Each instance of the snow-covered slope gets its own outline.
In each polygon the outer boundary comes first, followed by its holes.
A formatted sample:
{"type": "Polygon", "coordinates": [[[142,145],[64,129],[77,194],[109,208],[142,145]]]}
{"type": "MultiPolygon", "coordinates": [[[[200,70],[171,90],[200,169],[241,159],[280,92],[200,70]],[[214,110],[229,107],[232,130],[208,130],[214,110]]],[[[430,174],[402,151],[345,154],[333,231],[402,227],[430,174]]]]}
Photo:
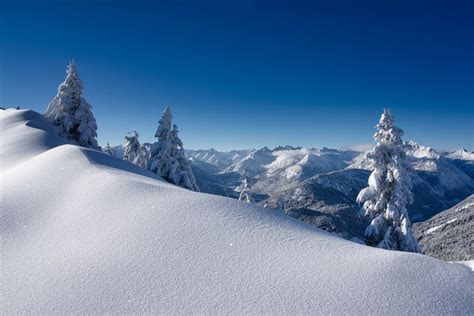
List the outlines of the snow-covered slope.
{"type": "Polygon", "coordinates": [[[346,170],[337,171],[324,174],[319,174],[288,189],[274,195],[265,202],[271,207],[282,210],[293,217],[312,224],[329,232],[335,233],[345,238],[351,239],[353,237],[361,238],[365,228],[368,224],[363,218],[356,217],[360,207],[356,202],[356,197],[360,190],[366,186],[370,172],[366,170],[354,169],[344,169],[346,170]]]}
{"type": "Polygon", "coordinates": [[[215,166],[220,169],[224,169],[248,156],[253,150],[235,150],[227,152],[220,152],[212,148],[208,150],[186,150],[187,156],[197,161],[202,161],[215,166]]]}
{"type": "Polygon", "coordinates": [[[460,169],[464,171],[467,174],[474,180],[474,152],[471,152],[465,149],[461,149],[450,153],[446,153],[444,157],[454,164],[460,169]]]}
{"type": "Polygon", "coordinates": [[[449,209],[438,214],[432,218],[426,221],[414,224],[413,228],[416,236],[425,254],[445,260],[455,261],[474,260],[474,195],[471,196],[449,209]]]}
{"type": "Polygon", "coordinates": [[[0,145],[2,194],[0,228],[2,239],[2,314],[100,314],[105,313],[266,314],[473,314],[474,275],[469,268],[420,255],[375,249],[345,241],[273,211],[226,198],[188,191],[166,183],[147,171],[100,152],[71,145],[64,145],[53,135],[40,115],[31,111],[0,110],[1,141],[0,145]]]}
{"type": "MultiPolygon", "coordinates": [[[[241,181],[245,175],[253,179],[253,192],[260,195],[259,199],[271,196],[274,192],[282,191],[317,174],[325,173],[343,169],[349,165],[354,157],[359,153],[352,151],[340,151],[326,148],[320,149],[285,146],[281,146],[271,150],[266,147],[256,150],[236,150],[228,152],[219,152],[213,149],[207,150],[188,150],[187,155],[194,161],[194,165],[198,167],[200,162],[204,162],[216,166],[221,174],[231,173],[240,175],[241,181]]],[[[218,194],[224,190],[213,187],[214,191],[204,191],[209,193],[218,194]]],[[[210,178],[205,173],[201,173],[201,177],[210,178]]],[[[232,183],[228,183],[227,187],[232,186],[232,183]]],[[[199,182],[199,176],[197,178],[199,182]]]]}

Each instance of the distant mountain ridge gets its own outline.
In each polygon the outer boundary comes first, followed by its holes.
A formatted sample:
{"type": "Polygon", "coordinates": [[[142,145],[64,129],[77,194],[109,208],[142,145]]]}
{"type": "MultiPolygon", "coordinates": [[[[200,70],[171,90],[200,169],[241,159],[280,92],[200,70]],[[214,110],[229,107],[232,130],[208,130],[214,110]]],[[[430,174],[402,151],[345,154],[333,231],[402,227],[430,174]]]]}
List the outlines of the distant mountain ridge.
{"type": "MultiPolygon", "coordinates": [[[[360,225],[365,225],[362,219],[357,219],[356,215],[360,207],[355,201],[357,194],[366,184],[371,169],[370,161],[365,158],[365,152],[348,149],[330,149],[325,147],[321,149],[286,146],[280,146],[273,149],[268,148],[222,152],[215,150],[187,150],[187,156],[194,161],[193,168],[198,181],[218,184],[205,192],[236,197],[240,179],[244,176],[250,176],[253,191],[257,202],[283,211],[295,217],[329,231],[337,233],[347,238],[359,237],[360,225]],[[203,161],[217,168],[212,171],[202,167],[203,161]],[[224,175],[232,175],[232,181],[222,182],[224,175]]],[[[414,186],[415,203],[408,209],[413,222],[425,220],[459,202],[474,192],[474,154],[464,150],[440,153],[433,149],[411,141],[405,143],[404,147],[414,186]]]]}

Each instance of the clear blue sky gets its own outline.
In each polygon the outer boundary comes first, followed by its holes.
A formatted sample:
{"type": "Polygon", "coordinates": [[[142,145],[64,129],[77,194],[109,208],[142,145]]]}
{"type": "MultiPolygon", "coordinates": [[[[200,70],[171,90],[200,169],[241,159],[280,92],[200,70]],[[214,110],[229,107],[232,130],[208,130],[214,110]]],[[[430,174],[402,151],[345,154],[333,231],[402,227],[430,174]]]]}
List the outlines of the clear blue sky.
{"type": "Polygon", "coordinates": [[[43,112],[56,93],[57,86],[64,79],[67,60],[74,58],[85,87],[84,96],[93,107],[98,124],[99,143],[120,144],[128,131],[137,129],[143,141],[151,141],[164,105],[171,105],[185,147],[228,149],[283,145],[342,147],[348,145],[369,143],[383,106],[389,106],[396,116],[398,125],[406,131],[406,138],[437,148],[474,148],[474,1],[285,1],[166,1],[121,3],[117,1],[0,1],[0,105],[19,106],[43,112]]]}

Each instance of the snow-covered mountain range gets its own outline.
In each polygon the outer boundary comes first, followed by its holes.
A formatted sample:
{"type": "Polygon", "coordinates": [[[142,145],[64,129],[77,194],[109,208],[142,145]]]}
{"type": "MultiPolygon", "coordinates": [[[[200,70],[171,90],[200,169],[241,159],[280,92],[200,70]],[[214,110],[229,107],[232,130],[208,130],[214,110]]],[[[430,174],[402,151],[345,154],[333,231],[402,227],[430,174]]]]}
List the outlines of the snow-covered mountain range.
{"type": "Polygon", "coordinates": [[[165,182],[153,173],[99,151],[68,144],[53,131],[50,124],[38,113],[27,110],[0,110],[0,171],[1,181],[0,230],[2,237],[2,314],[237,314],[380,314],[388,312],[395,314],[470,314],[473,309],[474,275],[469,268],[417,254],[377,249],[347,241],[269,209],[227,198],[189,191],[165,182]]]}
{"type": "MultiPolygon", "coordinates": [[[[255,199],[262,205],[266,204],[329,231],[338,233],[348,238],[359,237],[364,221],[355,217],[360,207],[355,201],[359,191],[366,186],[371,167],[363,152],[351,150],[320,149],[285,146],[272,149],[265,147],[258,150],[236,150],[228,152],[221,152],[214,150],[188,150],[187,154],[193,161],[193,168],[198,183],[204,192],[228,196],[237,197],[241,179],[245,176],[250,177],[255,199]]],[[[415,203],[408,208],[413,222],[425,220],[457,203],[474,192],[474,154],[465,150],[440,153],[431,148],[419,145],[414,142],[406,142],[404,148],[407,153],[411,176],[414,184],[415,203]]]]}

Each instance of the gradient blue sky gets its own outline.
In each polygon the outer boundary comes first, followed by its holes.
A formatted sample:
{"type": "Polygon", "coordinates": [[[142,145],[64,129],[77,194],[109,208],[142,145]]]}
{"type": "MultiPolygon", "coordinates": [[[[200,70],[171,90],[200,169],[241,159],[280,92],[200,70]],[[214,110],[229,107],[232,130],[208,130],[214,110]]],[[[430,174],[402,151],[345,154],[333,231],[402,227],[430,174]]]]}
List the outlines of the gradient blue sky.
{"type": "Polygon", "coordinates": [[[406,131],[405,138],[440,149],[474,148],[474,1],[468,1],[238,1],[167,1],[122,3],[118,1],[0,1],[0,105],[19,106],[43,112],[56,93],[57,86],[64,79],[67,60],[74,58],[85,87],[84,96],[93,107],[98,124],[99,143],[120,144],[128,131],[137,129],[143,141],[151,141],[164,105],[170,105],[186,147],[228,149],[283,145],[287,144],[314,147],[338,147],[372,142],[371,136],[383,106],[389,106],[396,116],[398,125],[406,131]]]}

